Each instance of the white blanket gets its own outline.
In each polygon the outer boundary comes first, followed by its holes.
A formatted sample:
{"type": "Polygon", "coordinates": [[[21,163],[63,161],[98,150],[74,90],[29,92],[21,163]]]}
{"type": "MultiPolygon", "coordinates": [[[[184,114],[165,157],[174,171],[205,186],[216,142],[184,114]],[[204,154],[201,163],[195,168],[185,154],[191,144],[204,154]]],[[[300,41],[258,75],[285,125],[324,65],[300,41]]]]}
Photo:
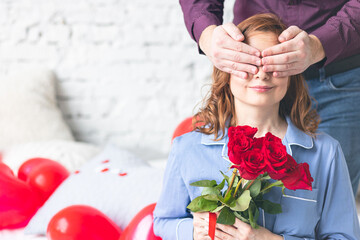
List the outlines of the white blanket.
{"type": "Polygon", "coordinates": [[[3,240],[45,240],[47,239],[46,236],[45,236],[25,235],[24,232],[24,228],[20,228],[22,229],[6,230],[1,230],[0,233],[0,239],[3,240]]]}

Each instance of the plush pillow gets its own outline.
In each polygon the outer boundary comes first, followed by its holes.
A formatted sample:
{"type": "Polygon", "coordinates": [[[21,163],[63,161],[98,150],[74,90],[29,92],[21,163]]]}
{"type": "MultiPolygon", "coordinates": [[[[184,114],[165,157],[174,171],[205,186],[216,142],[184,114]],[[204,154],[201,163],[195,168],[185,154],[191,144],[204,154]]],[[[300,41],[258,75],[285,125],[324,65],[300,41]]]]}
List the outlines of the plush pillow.
{"type": "Polygon", "coordinates": [[[93,157],[100,152],[100,148],[88,143],[84,143],[72,141],[60,140],[54,140],[50,141],[34,142],[14,145],[5,149],[2,154],[3,162],[7,164],[16,174],[18,170],[22,163],[31,158],[39,157],[44,158],[48,158],[56,161],[60,163],[65,167],[71,172],[79,169],[85,162],[89,161],[93,157]]]}
{"type": "Polygon", "coordinates": [[[28,142],[58,139],[67,140],[74,140],[69,127],[65,124],[60,111],[56,104],[55,89],[55,77],[52,71],[42,69],[19,71],[18,74],[0,80],[0,150],[8,146],[15,144],[28,142]]]}
{"type": "Polygon", "coordinates": [[[76,204],[89,205],[99,210],[109,217],[123,230],[135,215],[139,211],[146,206],[157,201],[160,195],[162,182],[163,170],[151,167],[145,162],[139,159],[130,153],[111,145],[109,145],[98,155],[86,164],[77,172],[71,175],[59,186],[55,192],[39,210],[29,223],[25,230],[26,234],[45,234],[49,222],[54,215],[65,207],[76,204]]]}

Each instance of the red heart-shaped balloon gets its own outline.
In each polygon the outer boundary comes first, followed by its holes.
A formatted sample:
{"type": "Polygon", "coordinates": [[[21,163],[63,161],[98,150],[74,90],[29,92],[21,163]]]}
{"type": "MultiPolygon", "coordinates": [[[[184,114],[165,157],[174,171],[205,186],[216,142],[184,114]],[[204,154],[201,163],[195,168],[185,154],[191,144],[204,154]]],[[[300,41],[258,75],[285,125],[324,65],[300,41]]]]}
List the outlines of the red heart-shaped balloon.
{"type": "Polygon", "coordinates": [[[53,240],[100,240],[118,240],[121,235],[121,229],[109,218],[101,212],[93,207],[82,205],[74,205],[66,208],[60,211],[53,217],[49,223],[47,230],[47,235],[48,239],[53,240]]]}
{"type": "Polygon", "coordinates": [[[0,229],[11,229],[13,228],[24,227],[35,213],[41,204],[38,194],[26,183],[20,180],[15,177],[12,171],[8,166],[3,163],[0,163],[0,229]]]}
{"type": "Polygon", "coordinates": [[[19,169],[18,176],[29,184],[33,189],[37,191],[40,196],[44,203],[55,190],[70,174],[68,170],[59,163],[55,161],[49,159],[39,158],[33,158],[23,163],[19,169]]]}
{"type": "Polygon", "coordinates": [[[156,203],[154,203],[149,205],[144,208],[135,216],[124,230],[124,231],[121,236],[120,240],[161,240],[161,238],[155,235],[153,231],[153,212],[156,205],[156,203]]]}

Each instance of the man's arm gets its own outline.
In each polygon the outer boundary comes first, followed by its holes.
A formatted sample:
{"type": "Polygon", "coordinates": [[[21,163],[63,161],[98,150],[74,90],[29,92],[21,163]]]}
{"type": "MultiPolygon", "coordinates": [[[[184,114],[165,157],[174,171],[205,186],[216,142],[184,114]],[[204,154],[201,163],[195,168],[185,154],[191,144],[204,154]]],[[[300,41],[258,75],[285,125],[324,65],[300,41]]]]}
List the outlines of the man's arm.
{"type": "Polygon", "coordinates": [[[311,33],[317,37],[321,42],[325,52],[326,58],[326,62],[323,64],[326,65],[332,62],[337,59],[341,59],[356,54],[360,54],[360,0],[349,0],[337,13],[336,15],[328,19],[325,25],[320,27],[311,33]]]}
{"type": "Polygon", "coordinates": [[[203,31],[207,27],[211,25],[221,25],[223,20],[223,16],[224,0],[180,0],[180,4],[184,15],[184,19],[187,29],[193,40],[199,43],[200,36],[203,31]]]}

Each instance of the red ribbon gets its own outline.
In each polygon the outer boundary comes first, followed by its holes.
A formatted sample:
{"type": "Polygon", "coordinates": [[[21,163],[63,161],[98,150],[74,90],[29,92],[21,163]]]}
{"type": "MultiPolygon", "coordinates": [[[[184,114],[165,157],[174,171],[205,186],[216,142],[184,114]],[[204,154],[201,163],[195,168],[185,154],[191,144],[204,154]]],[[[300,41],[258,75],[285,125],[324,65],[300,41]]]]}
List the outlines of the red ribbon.
{"type": "Polygon", "coordinates": [[[215,238],[215,233],[216,223],[217,217],[215,213],[213,213],[209,212],[209,229],[208,234],[212,240],[216,239],[215,238]]]}

